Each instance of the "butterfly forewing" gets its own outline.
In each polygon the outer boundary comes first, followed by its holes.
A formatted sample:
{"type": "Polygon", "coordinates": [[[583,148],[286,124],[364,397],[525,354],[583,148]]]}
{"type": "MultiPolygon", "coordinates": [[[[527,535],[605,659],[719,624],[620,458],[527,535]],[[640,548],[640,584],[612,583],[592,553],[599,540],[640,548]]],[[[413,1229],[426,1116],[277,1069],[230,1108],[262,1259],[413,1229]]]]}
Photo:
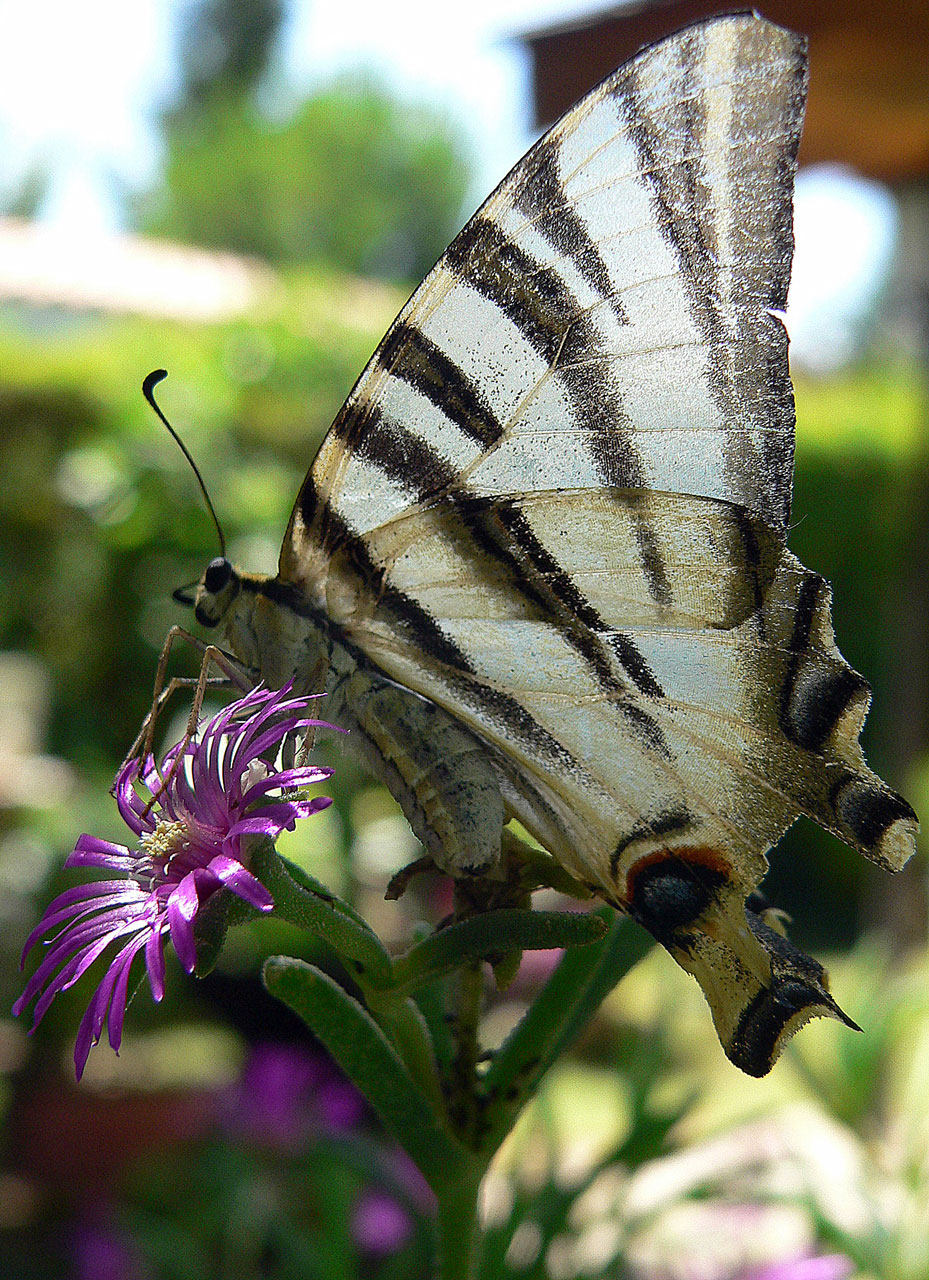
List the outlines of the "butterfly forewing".
{"type": "MultiPolygon", "coordinates": [[[[792,250],[792,187],[807,75],[803,41],[754,16],[707,21],[646,50],[591,93],[527,154],[456,239],[389,331],[329,433],[298,497],[281,553],[279,578],[264,594],[303,617],[326,615],[324,628],[379,673],[445,711],[449,750],[464,761],[471,741],[486,745],[505,804],[574,874],[640,919],[703,984],[723,1045],[736,1063],[757,1075],[768,1069],[787,1036],[812,1014],[836,1012],[822,972],[743,905],[766,870],[765,851],[802,811],[884,865],[899,867],[913,847],[913,811],[866,768],[858,742],[869,690],[834,647],[827,585],[797,562],[783,544],[791,490],[794,418],[783,321],[792,250]]],[[[403,780],[420,774],[415,708],[401,726],[388,723],[398,698],[381,689],[374,750],[391,752],[390,780],[422,839],[454,830],[454,806],[437,800],[432,823],[403,780]]],[[[341,675],[339,696],[373,699],[362,679],[341,675]]]]}
{"type": "Polygon", "coordinates": [[[471,221],[412,299],[370,363],[322,450],[284,546],[283,569],[299,579],[304,526],[312,526],[319,495],[359,533],[452,486],[491,496],[572,485],[638,487],[730,499],[783,529],[789,500],[793,441],[793,411],[783,326],[771,310],[785,306],[792,245],[790,195],[803,101],[805,66],[801,40],[767,24],[736,18],[695,28],[646,52],[595,90],[528,154],[471,221]]]}

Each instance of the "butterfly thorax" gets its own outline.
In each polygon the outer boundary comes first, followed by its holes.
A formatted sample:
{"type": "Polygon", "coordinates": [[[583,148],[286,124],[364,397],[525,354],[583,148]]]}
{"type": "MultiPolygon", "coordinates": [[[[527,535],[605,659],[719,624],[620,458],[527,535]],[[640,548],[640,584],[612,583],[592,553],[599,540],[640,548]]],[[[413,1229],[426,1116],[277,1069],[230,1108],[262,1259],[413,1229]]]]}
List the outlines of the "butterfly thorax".
{"type": "Polygon", "coordinates": [[[275,689],[291,681],[300,693],[320,692],[331,660],[331,623],[297,589],[268,576],[242,572],[223,557],[211,562],[198,585],[195,600],[195,615],[200,625],[215,631],[217,643],[250,674],[275,689]]]}

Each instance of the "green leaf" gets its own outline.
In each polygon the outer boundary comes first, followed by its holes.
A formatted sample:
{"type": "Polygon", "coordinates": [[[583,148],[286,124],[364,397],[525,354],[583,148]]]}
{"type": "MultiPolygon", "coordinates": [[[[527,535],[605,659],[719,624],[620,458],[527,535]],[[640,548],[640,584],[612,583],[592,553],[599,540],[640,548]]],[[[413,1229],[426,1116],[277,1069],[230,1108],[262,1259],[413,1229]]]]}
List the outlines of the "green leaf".
{"type": "Polygon", "coordinates": [[[454,1044],[449,1021],[450,1002],[449,993],[451,979],[447,977],[418,986],[413,996],[426,1022],[430,1038],[440,1074],[444,1075],[449,1069],[454,1053],[454,1044]]]}
{"type": "Polygon", "coordinates": [[[278,854],[274,850],[276,855],[290,877],[299,885],[311,893],[319,897],[369,931],[370,927],[361,915],[344,899],[333,893],[331,889],[295,862],[278,854]]]}
{"type": "MultiPolygon", "coordinates": [[[[546,985],[495,1055],[484,1081],[490,1095],[487,1113],[487,1149],[494,1150],[508,1133],[520,1111],[554,1061],[570,1046],[607,994],[653,945],[651,937],[626,917],[617,916],[607,935],[590,947],[568,950],[546,985]]],[[[605,921],[614,913],[604,907],[594,916],[605,921]]]]}
{"type": "Polygon", "coordinates": [[[330,946],[360,985],[386,989],[394,983],[391,957],[378,937],[339,899],[301,873],[299,883],[294,866],[285,863],[270,846],[263,846],[252,855],[255,872],[274,897],[275,914],[314,933],[330,946]]]}
{"type": "Polygon", "coordinates": [[[500,909],[479,914],[436,932],[394,961],[394,979],[398,986],[414,987],[467,963],[502,956],[511,951],[564,948],[590,945],[605,935],[607,925],[599,915],[577,912],[551,912],[514,909],[500,909]]]}
{"type": "Polygon", "coordinates": [[[394,1045],[415,1082],[430,1098],[437,1113],[444,1117],[446,1112],[435,1052],[427,1022],[419,1007],[414,1000],[391,991],[383,994],[373,989],[368,995],[369,1011],[394,1045]]]}
{"type": "Polygon", "coordinates": [[[417,1086],[385,1034],[363,1007],[332,979],[313,966],[299,960],[280,956],[271,958],[264,964],[263,979],[268,990],[295,1011],[316,1034],[420,1169],[437,1194],[462,1175],[470,1163],[469,1155],[452,1137],[440,1121],[425,1093],[417,1086]]]}
{"type": "Polygon", "coordinates": [[[261,912],[229,890],[222,890],[212,895],[202,910],[198,912],[195,925],[195,934],[197,951],[195,972],[197,977],[204,977],[213,970],[220,954],[229,928],[261,917],[261,912]]]}

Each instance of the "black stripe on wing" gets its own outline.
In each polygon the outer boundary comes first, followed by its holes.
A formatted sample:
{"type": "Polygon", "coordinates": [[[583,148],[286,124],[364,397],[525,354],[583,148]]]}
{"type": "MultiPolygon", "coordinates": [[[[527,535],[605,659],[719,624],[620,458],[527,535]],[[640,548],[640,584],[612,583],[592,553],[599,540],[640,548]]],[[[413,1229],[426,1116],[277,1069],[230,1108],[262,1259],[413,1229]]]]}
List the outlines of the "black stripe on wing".
{"type": "MultiPolygon", "coordinates": [[[[706,32],[694,27],[687,39],[665,48],[678,56],[660,112],[655,112],[654,69],[645,61],[628,65],[613,93],[638,155],[642,180],[648,187],[660,231],[678,259],[692,316],[710,351],[704,375],[724,421],[732,421],[734,411],[766,428],[759,432],[755,446],[746,454],[744,432],[734,436],[725,445],[729,465],[739,474],[754,466],[760,467],[770,517],[783,529],[788,519],[792,476],[794,408],[788,369],[786,336],[767,312],[785,309],[793,244],[792,195],[807,70],[801,52],[771,80],[772,102],[765,102],[766,82],[757,76],[732,79],[731,170],[724,204],[706,173],[707,154],[714,154],[708,138],[708,83],[704,58],[692,46],[706,38],[706,32]],[[776,144],[763,135],[768,117],[783,133],[776,144]],[[719,229],[724,226],[728,245],[720,244],[719,229]],[[736,254],[728,263],[723,248],[736,254]]],[[[749,46],[743,59],[750,67],[757,54],[749,46]]]]}
{"type": "Polygon", "coordinates": [[[872,850],[879,845],[882,836],[896,822],[901,820],[919,823],[914,810],[902,796],[857,774],[846,774],[834,785],[830,798],[839,819],[863,847],[872,850]]]}
{"type": "Polygon", "coordinates": [[[644,576],[652,599],[661,607],[670,607],[673,599],[664,561],[653,526],[633,494],[632,501],[632,512],[634,523],[634,533],[644,576]]]}
{"type": "Polygon", "coordinates": [[[473,381],[433,342],[414,326],[404,322],[398,322],[389,333],[376,354],[379,364],[389,373],[405,382],[425,396],[469,439],[486,447],[496,444],[503,434],[504,428],[495,416],[490,403],[473,381]]]}
{"type": "MultiPolygon", "coordinates": [[[[385,417],[377,403],[366,406],[359,418],[364,428],[357,433],[354,453],[371,463],[389,479],[407,491],[416,502],[423,502],[452,489],[458,476],[458,469],[429,445],[427,440],[415,431],[385,417]]],[[[337,423],[332,430],[338,434],[337,423]]]]}
{"type": "Polygon", "coordinates": [[[550,366],[567,394],[574,423],[591,433],[589,440],[606,485],[622,488],[643,487],[644,471],[633,441],[633,431],[615,382],[593,357],[611,355],[603,338],[555,268],[540,263],[512,241],[494,221],[476,216],[452,244],[445,257],[450,268],[466,283],[493,303],[511,321],[534,350],[550,366]]]}
{"type": "MultiPolygon", "coordinates": [[[[633,440],[634,433],[615,381],[609,373],[610,346],[555,269],[540,263],[511,241],[497,223],[478,216],[464,229],[446,254],[446,262],[463,280],[501,310],[551,368],[566,393],[574,422],[587,433],[586,442],[605,486],[628,491],[646,487],[642,464],[633,440]]],[[[551,224],[542,227],[556,248],[568,256],[615,310],[619,304],[595,245],[567,204],[559,179],[543,149],[543,176],[548,187],[558,190],[561,203],[551,224]]],[[[644,517],[636,519],[638,545],[645,579],[654,600],[661,605],[670,604],[670,592],[658,545],[644,517]]],[[[532,207],[531,193],[522,193],[525,209],[532,207]]]]}
{"type": "Polygon", "coordinates": [[[556,250],[570,260],[589,284],[611,307],[619,323],[628,323],[628,318],[599,249],[586,224],[568,198],[559,171],[558,159],[559,141],[549,136],[540,141],[533,153],[534,166],[526,175],[516,195],[515,207],[531,219],[534,227],[556,250]]]}
{"type": "Polygon", "coordinates": [[[616,878],[621,857],[630,845],[640,840],[653,839],[663,835],[685,833],[691,829],[694,819],[686,807],[682,806],[659,814],[652,818],[643,819],[618,841],[610,858],[610,867],[611,875],[616,878]]]}
{"type": "MultiPolygon", "coordinates": [[[[563,638],[585,661],[603,690],[616,700],[617,707],[654,749],[671,756],[661,729],[648,713],[627,701],[628,688],[617,678],[611,658],[598,633],[610,632],[609,626],[535,534],[517,501],[480,498],[456,486],[457,471],[414,432],[383,417],[375,405],[368,407],[366,430],[358,437],[358,452],[395,482],[406,487],[415,501],[426,503],[439,496],[443,506],[443,519],[439,526],[457,547],[461,543],[459,524],[481,554],[472,558],[477,590],[482,576],[491,586],[499,583],[501,571],[505,576],[505,590],[522,598],[542,619],[556,624],[563,638]]],[[[653,699],[664,695],[644,656],[629,637],[615,631],[610,637],[610,648],[638,691],[653,699]]]]}
{"type": "Polygon", "coordinates": [[[763,558],[757,535],[750,519],[743,509],[733,504],[719,510],[728,510],[729,516],[737,532],[743,550],[745,571],[751,582],[753,600],[754,604],[753,614],[760,644],[765,642],[767,629],[764,609],[763,558]]]}
{"type": "Polygon", "coordinates": [[[852,703],[870,698],[870,687],[865,679],[844,663],[826,665],[819,654],[810,651],[811,637],[817,610],[828,609],[828,587],[821,575],[808,573],[800,588],[789,646],[791,655],[781,694],[780,725],[786,736],[805,750],[820,752],[852,703]]]}
{"type": "MultiPolygon", "coordinates": [[[[465,703],[482,709],[503,725],[513,739],[555,767],[577,774],[585,773],[584,766],[513,697],[482,682],[469,656],[441,627],[435,618],[411,596],[391,585],[383,567],[373,561],[363,540],[316,493],[312,478],[308,476],[301,497],[301,510],[305,518],[315,519],[331,557],[343,560],[381,614],[390,619],[407,638],[411,645],[442,665],[444,677],[458,688],[465,703]]],[[[303,593],[276,579],[261,583],[259,589],[287,604],[298,613],[310,614],[325,627],[333,627],[331,620],[319,618],[318,611],[308,604],[303,593]]]]}

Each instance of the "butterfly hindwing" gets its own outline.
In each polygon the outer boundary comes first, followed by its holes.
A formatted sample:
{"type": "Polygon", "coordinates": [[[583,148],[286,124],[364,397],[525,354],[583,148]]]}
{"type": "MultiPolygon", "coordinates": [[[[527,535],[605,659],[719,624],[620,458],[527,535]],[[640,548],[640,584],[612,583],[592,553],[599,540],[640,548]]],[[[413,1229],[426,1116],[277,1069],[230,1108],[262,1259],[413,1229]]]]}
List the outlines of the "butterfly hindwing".
{"type": "Polygon", "coordinates": [[[453,873],[491,872],[504,820],[515,816],[579,879],[640,920],[701,983],[728,1056],[753,1075],[767,1071],[788,1035],[815,1013],[839,1015],[822,971],[744,904],[767,870],[766,850],[802,812],[883,865],[898,868],[912,849],[916,818],[866,766],[858,742],[870,692],[834,646],[828,586],[785,549],[795,431],[783,311],[792,257],[792,187],[805,93],[806,59],[802,40],[750,14],[701,23],[644,51],[592,92],[531,150],[461,232],[388,332],[331,429],[298,496],[273,582],[252,581],[225,623],[237,655],[275,681],[307,678],[329,654],[331,699],[430,850],[453,873]]]}

